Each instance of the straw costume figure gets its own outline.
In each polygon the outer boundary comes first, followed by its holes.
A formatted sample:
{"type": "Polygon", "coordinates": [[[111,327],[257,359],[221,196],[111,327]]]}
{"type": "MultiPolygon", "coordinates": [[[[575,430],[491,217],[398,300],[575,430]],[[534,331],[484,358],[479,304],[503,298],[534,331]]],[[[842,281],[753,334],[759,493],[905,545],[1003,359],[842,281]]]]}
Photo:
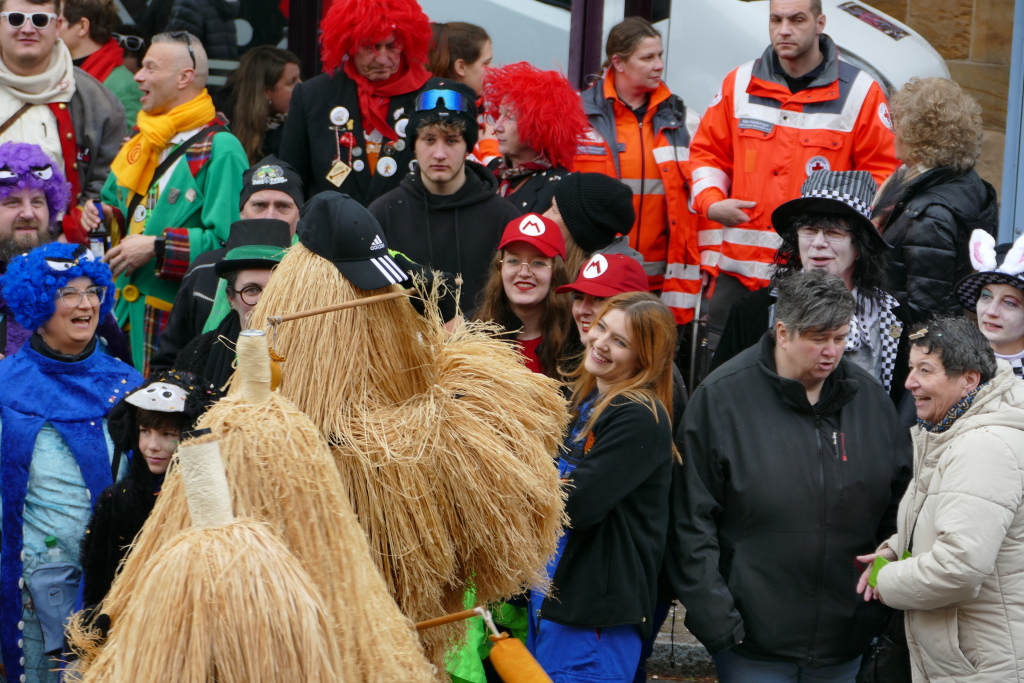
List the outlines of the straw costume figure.
{"type": "Polygon", "coordinates": [[[332,623],[324,602],[309,574],[268,525],[253,519],[234,519],[231,495],[215,436],[206,435],[185,443],[180,449],[174,474],[183,487],[190,518],[189,526],[173,534],[167,543],[135,569],[135,593],[126,605],[105,647],[85,674],[65,673],[66,681],[174,681],[178,683],[291,683],[336,683],[354,680],[338,674],[342,662],[332,638],[332,623]]]}
{"type": "MultiPolygon", "coordinates": [[[[409,622],[401,613],[373,561],[367,542],[349,503],[336,466],[315,425],[278,392],[270,392],[270,366],[265,336],[253,337],[243,332],[239,339],[238,392],[217,402],[202,418],[197,427],[209,429],[218,437],[236,515],[268,522],[305,569],[327,612],[338,657],[334,662],[336,678],[315,679],[351,683],[390,681],[425,683],[436,680],[409,622]],[[248,350],[254,340],[263,342],[255,351],[248,350]]],[[[120,679],[94,675],[91,666],[104,663],[107,650],[115,646],[120,632],[129,627],[136,602],[146,600],[150,561],[165,550],[179,532],[193,526],[182,474],[176,466],[168,472],[160,496],[100,610],[110,622],[109,639],[105,645],[98,643],[90,623],[80,623],[71,629],[70,641],[81,656],[85,682],[116,680],[186,680],[162,676],[120,679]]],[[[250,642],[240,633],[237,646],[256,658],[257,641],[250,642]]],[[[262,678],[250,680],[307,681],[301,676],[279,679],[262,678]]],[[[270,599],[261,593],[252,593],[250,600],[270,599]]],[[[160,637],[148,637],[148,642],[156,643],[160,637]]],[[[210,627],[199,623],[197,629],[210,627]]]]}
{"type": "MultiPolygon", "coordinates": [[[[478,603],[517,593],[539,579],[558,538],[563,514],[563,495],[552,463],[568,414],[555,381],[529,371],[514,348],[493,338],[484,324],[465,324],[448,337],[434,305],[428,305],[426,315],[418,315],[408,298],[398,298],[281,323],[271,335],[274,351],[284,357],[281,391],[312,419],[328,442],[373,554],[397,603],[415,622],[462,609],[465,590],[474,589],[478,603]]],[[[325,192],[311,199],[298,226],[299,241],[282,261],[252,314],[252,325],[260,329],[272,316],[360,300],[395,290],[394,264],[376,219],[349,197],[325,192]]],[[[422,635],[428,658],[442,669],[444,653],[463,632],[464,623],[426,631],[422,635]]]]}

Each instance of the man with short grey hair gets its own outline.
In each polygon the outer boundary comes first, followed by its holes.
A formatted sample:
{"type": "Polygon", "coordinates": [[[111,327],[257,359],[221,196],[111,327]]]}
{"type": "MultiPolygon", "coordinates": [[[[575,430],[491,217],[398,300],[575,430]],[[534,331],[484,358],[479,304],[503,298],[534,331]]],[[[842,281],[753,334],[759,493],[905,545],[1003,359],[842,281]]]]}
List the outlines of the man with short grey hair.
{"type": "Polygon", "coordinates": [[[671,533],[665,568],[686,609],[686,625],[713,654],[721,683],[783,680],[854,681],[862,654],[880,624],[880,609],[855,598],[855,557],[872,551],[893,532],[898,504],[911,474],[911,443],[886,392],[870,374],[842,358],[856,304],[841,279],[821,271],[796,273],[780,282],[774,325],[761,340],[714,371],[694,392],[684,418],[684,473],[677,506],[685,511],[671,533]]]}

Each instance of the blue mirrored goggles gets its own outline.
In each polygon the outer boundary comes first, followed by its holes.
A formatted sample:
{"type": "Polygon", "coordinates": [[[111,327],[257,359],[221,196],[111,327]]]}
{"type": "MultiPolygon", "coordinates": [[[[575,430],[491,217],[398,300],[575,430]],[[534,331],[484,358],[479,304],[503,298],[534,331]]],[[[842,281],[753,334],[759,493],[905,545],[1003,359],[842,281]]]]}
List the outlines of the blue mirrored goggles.
{"type": "Polygon", "coordinates": [[[420,94],[417,98],[415,104],[416,111],[430,111],[436,109],[440,103],[449,111],[470,112],[470,108],[471,102],[461,94],[452,90],[446,90],[436,89],[426,91],[420,94]]]}

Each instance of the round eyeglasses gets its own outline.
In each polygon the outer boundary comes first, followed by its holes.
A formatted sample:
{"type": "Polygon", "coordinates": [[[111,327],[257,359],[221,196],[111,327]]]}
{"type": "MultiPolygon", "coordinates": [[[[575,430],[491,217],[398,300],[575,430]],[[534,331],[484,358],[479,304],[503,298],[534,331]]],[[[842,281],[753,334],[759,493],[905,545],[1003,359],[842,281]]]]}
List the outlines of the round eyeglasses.
{"type": "Polygon", "coordinates": [[[502,265],[512,271],[519,271],[522,266],[526,266],[528,272],[532,272],[536,269],[541,272],[545,269],[552,267],[552,263],[536,259],[529,261],[523,261],[514,257],[508,257],[501,260],[502,265]]]}
{"type": "Polygon", "coordinates": [[[245,305],[256,305],[262,293],[263,289],[255,285],[250,285],[241,290],[228,289],[228,294],[237,294],[245,305]]]}
{"type": "Polygon", "coordinates": [[[59,297],[65,306],[71,308],[75,308],[80,306],[84,298],[87,298],[90,305],[97,306],[103,303],[107,291],[107,287],[101,286],[95,286],[84,290],[80,290],[73,288],[65,288],[58,290],[59,297]]]}

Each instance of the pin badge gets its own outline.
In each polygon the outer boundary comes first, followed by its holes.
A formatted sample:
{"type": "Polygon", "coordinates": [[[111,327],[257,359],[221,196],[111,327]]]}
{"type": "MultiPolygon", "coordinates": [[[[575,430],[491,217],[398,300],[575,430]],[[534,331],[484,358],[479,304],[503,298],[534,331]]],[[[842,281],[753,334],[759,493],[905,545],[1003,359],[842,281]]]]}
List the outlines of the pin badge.
{"type": "Polygon", "coordinates": [[[362,171],[365,167],[365,163],[360,159],[358,159],[353,162],[352,168],[358,172],[362,171]]]}
{"type": "Polygon", "coordinates": [[[379,174],[385,177],[391,177],[397,172],[397,162],[391,157],[381,157],[378,162],[376,169],[379,174]]]}
{"type": "Polygon", "coordinates": [[[147,213],[147,209],[144,205],[140,204],[136,208],[133,215],[133,220],[138,223],[143,223],[146,219],[147,213]]]}
{"type": "Polygon", "coordinates": [[[893,323],[890,327],[889,334],[894,338],[899,338],[902,333],[902,325],[899,323],[893,323]]]}
{"type": "Polygon", "coordinates": [[[326,179],[337,187],[340,187],[352,170],[344,161],[338,160],[334,164],[326,176],[326,179]]]}
{"type": "Polygon", "coordinates": [[[402,119],[396,122],[395,129],[396,132],[400,137],[405,138],[406,136],[406,128],[408,123],[408,119],[402,119]]]}
{"type": "Polygon", "coordinates": [[[197,196],[195,189],[190,189],[185,192],[185,200],[190,203],[194,202],[197,196]]]}
{"type": "Polygon", "coordinates": [[[406,144],[405,140],[399,139],[394,144],[394,149],[398,152],[402,152],[406,148],[406,144]]]}
{"type": "Polygon", "coordinates": [[[169,204],[175,204],[178,199],[180,195],[180,188],[171,188],[168,193],[167,200],[169,204]]]}
{"type": "Polygon", "coordinates": [[[395,111],[392,117],[396,120],[400,118],[404,113],[404,107],[401,107],[395,111]]]}
{"type": "Polygon", "coordinates": [[[415,172],[417,169],[417,161],[414,157],[409,163],[408,167],[410,172],[415,172]]]}
{"type": "Polygon", "coordinates": [[[333,108],[330,113],[330,119],[331,123],[337,126],[342,126],[346,124],[350,117],[349,111],[345,107],[339,106],[333,108]]]}
{"type": "Polygon", "coordinates": [[[363,152],[363,148],[356,146],[358,147],[355,147],[351,150],[353,157],[357,158],[362,156],[363,152]]]}

